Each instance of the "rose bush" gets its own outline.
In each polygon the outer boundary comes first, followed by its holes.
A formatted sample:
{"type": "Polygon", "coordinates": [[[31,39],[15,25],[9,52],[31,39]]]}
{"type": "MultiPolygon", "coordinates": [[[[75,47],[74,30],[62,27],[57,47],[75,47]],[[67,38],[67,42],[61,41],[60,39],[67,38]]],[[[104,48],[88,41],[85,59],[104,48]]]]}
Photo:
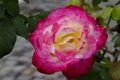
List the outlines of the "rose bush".
{"type": "Polygon", "coordinates": [[[39,21],[37,26],[35,30],[30,36],[30,40],[35,49],[35,51],[32,60],[33,65],[37,68],[39,72],[47,74],[51,74],[58,71],[62,71],[63,74],[68,78],[77,78],[83,75],[89,71],[92,67],[94,62],[94,54],[105,45],[107,37],[107,35],[104,28],[96,24],[95,20],[86,13],[82,8],[74,6],[68,6],[64,8],[59,8],[52,12],[50,14],[47,18],[44,19],[39,21]]]}

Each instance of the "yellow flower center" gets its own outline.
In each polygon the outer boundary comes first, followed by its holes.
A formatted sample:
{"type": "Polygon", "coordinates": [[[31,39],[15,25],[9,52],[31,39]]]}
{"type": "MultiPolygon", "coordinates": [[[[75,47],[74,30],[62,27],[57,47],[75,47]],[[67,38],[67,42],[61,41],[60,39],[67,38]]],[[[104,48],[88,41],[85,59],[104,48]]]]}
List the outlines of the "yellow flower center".
{"type": "MultiPolygon", "coordinates": [[[[68,51],[72,51],[75,50],[75,51],[80,48],[80,47],[83,43],[84,37],[82,34],[81,29],[77,27],[73,27],[73,29],[73,31],[69,31],[68,29],[68,31],[64,31],[64,29],[59,32],[56,36],[55,39],[55,43],[53,45],[55,48],[61,51],[66,51],[64,52],[68,51]],[[74,29],[75,28],[77,28],[77,31],[75,30],[74,29]],[[80,37],[80,41],[79,39],[80,37]]],[[[70,29],[72,29],[71,27],[70,29]]]]}

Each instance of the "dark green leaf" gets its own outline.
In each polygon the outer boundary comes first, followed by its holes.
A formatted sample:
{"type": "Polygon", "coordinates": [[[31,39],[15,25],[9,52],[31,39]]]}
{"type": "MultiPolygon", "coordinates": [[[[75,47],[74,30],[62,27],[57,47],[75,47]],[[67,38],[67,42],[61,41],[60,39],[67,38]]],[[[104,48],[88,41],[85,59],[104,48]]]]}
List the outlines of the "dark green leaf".
{"type": "Polygon", "coordinates": [[[89,8],[90,8],[90,4],[86,2],[84,2],[82,7],[86,10],[89,8]]]}
{"type": "Polygon", "coordinates": [[[101,0],[104,2],[110,1],[108,0],[101,0]]]}
{"type": "Polygon", "coordinates": [[[3,3],[3,2],[4,1],[0,0],[0,5],[4,4],[3,3]]]}
{"type": "Polygon", "coordinates": [[[117,36],[115,40],[114,46],[116,47],[120,47],[120,34],[118,35],[117,36]]]}
{"type": "Polygon", "coordinates": [[[119,1],[114,5],[119,5],[120,4],[120,0],[119,1]]]}
{"type": "Polygon", "coordinates": [[[17,17],[15,18],[14,19],[14,23],[15,29],[17,34],[27,39],[29,39],[29,33],[28,29],[22,19],[18,17],[17,17]]]}
{"type": "Polygon", "coordinates": [[[119,20],[117,22],[120,26],[120,20],[119,20]]]}
{"type": "Polygon", "coordinates": [[[112,7],[106,7],[106,8],[103,12],[101,16],[104,20],[108,19],[111,15],[111,13],[113,9],[112,7]]]}
{"type": "Polygon", "coordinates": [[[5,10],[3,5],[0,5],[0,18],[2,18],[4,16],[5,10]]]}
{"type": "Polygon", "coordinates": [[[79,78],[78,80],[103,80],[100,75],[99,72],[100,69],[95,65],[94,65],[92,69],[86,74],[79,78]]]}
{"type": "Polygon", "coordinates": [[[79,80],[111,80],[111,78],[109,74],[109,68],[104,66],[104,64],[99,63],[95,63],[93,67],[89,72],[78,79],[79,80]]]}
{"type": "Polygon", "coordinates": [[[111,65],[110,66],[110,62],[107,61],[107,64],[106,62],[104,63],[95,63],[95,70],[98,71],[102,79],[103,80],[112,80],[109,73],[109,69],[111,65]]]}
{"type": "Polygon", "coordinates": [[[90,70],[89,72],[78,79],[79,80],[102,80],[102,79],[98,72],[94,71],[95,70],[90,70]]]}
{"type": "Polygon", "coordinates": [[[101,70],[100,74],[103,80],[112,80],[109,73],[109,69],[107,68],[102,67],[101,70]]]}
{"type": "Polygon", "coordinates": [[[98,17],[96,19],[96,23],[99,25],[103,25],[104,20],[102,19],[104,18],[98,17]]]}
{"type": "Polygon", "coordinates": [[[28,28],[30,32],[33,32],[35,27],[36,27],[38,21],[48,16],[48,12],[44,13],[41,13],[37,15],[33,16],[29,16],[28,19],[28,28]]]}
{"type": "Polygon", "coordinates": [[[112,19],[117,21],[120,20],[120,7],[114,7],[112,11],[112,19]]]}
{"type": "Polygon", "coordinates": [[[91,13],[91,10],[92,8],[89,3],[85,2],[83,2],[82,7],[89,13],[91,13]]]}
{"type": "Polygon", "coordinates": [[[23,0],[27,3],[29,3],[29,0],[23,0]]]}
{"type": "Polygon", "coordinates": [[[97,7],[93,7],[93,11],[98,11],[102,10],[102,7],[96,6],[97,7]]]}
{"type": "Polygon", "coordinates": [[[84,2],[83,6],[82,6],[87,12],[91,14],[92,13],[96,11],[98,11],[102,10],[102,8],[98,6],[94,7],[91,7],[89,3],[84,2]]]}
{"type": "Polygon", "coordinates": [[[21,14],[19,14],[19,16],[26,25],[27,23],[27,17],[21,14]]]}
{"type": "Polygon", "coordinates": [[[8,13],[13,16],[17,16],[19,13],[20,8],[19,7],[18,0],[4,0],[4,3],[8,13]]]}
{"type": "Polygon", "coordinates": [[[115,62],[117,63],[113,63],[110,69],[110,74],[113,80],[120,80],[120,62],[115,62]]]}
{"type": "Polygon", "coordinates": [[[13,26],[12,22],[4,20],[0,21],[0,58],[10,53],[12,50],[14,46],[16,39],[16,34],[14,29],[13,26]]]}
{"type": "Polygon", "coordinates": [[[101,0],[92,0],[92,1],[93,6],[97,6],[103,1],[101,0]]]}
{"type": "Polygon", "coordinates": [[[38,20],[33,16],[29,16],[28,19],[28,28],[29,32],[33,32],[35,27],[36,27],[37,23],[38,20]]]}

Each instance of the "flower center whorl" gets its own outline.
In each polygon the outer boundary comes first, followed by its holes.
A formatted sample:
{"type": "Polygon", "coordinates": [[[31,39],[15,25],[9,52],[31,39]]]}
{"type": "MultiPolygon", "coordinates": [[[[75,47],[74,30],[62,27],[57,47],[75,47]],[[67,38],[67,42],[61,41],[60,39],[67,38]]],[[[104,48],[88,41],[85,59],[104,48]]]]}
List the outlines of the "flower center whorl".
{"type": "Polygon", "coordinates": [[[83,43],[85,40],[84,34],[82,32],[80,27],[78,26],[74,26],[76,27],[65,28],[61,29],[58,33],[56,33],[55,39],[55,43],[53,44],[56,49],[60,51],[66,52],[71,51],[78,52],[80,47],[84,44],[83,43]]]}

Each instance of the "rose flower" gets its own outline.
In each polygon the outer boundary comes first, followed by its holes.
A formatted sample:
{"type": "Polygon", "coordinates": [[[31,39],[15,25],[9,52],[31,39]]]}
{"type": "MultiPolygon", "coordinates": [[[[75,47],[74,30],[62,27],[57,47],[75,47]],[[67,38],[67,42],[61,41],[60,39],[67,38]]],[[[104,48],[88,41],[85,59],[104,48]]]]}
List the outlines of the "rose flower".
{"type": "Polygon", "coordinates": [[[30,36],[30,40],[35,49],[35,51],[32,60],[33,65],[36,67],[39,72],[46,74],[51,74],[55,72],[61,71],[67,78],[77,78],[85,74],[92,68],[94,61],[94,54],[105,45],[107,39],[107,35],[104,28],[97,25],[96,24],[95,20],[86,13],[82,8],[74,6],[68,6],[64,8],[59,8],[51,12],[48,17],[44,19],[39,21],[35,30],[30,36]]]}

